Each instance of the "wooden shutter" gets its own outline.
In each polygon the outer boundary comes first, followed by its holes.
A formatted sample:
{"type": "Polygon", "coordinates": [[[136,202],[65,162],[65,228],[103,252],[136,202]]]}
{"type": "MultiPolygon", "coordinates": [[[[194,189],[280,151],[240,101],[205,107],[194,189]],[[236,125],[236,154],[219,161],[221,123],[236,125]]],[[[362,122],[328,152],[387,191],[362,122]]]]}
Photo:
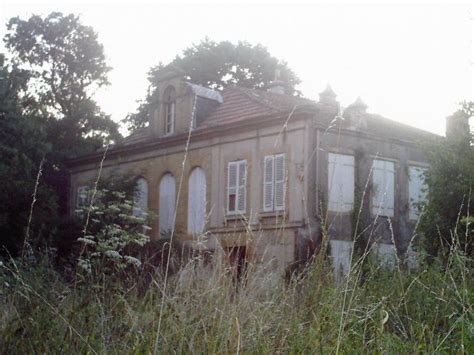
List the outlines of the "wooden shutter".
{"type": "Polygon", "coordinates": [[[329,153],[328,158],[328,207],[330,211],[341,212],[348,212],[353,209],[354,201],[354,157],[350,155],[346,155],[329,153]]]}
{"type": "Polygon", "coordinates": [[[133,215],[137,217],[142,217],[143,219],[146,215],[146,212],[145,212],[148,207],[148,186],[147,181],[143,178],[139,178],[136,182],[134,198],[134,202],[133,215]]]}
{"type": "Polygon", "coordinates": [[[90,201],[89,200],[89,187],[87,186],[81,186],[77,188],[76,206],[77,208],[81,208],[87,206],[87,205],[90,201]]]}
{"type": "Polygon", "coordinates": [[[417,206],[416,207],[417,203],[426,201],[426,186],[425,182],[424,175],[427,169],[422,167],[410,166],[409,169],[409,218],[415,221],[418,217],[419,213],[417,206]]]}
{"type": "Polygon", "coordinates": [[[159,223],[160,235],[167,235],[172,232],[174,225],[175,214],[176,198],[176,183],[175,178],[172,174],[168,173],[162,177],[160,182],[159,191],[159,223]]]}
{"type": "Polygon", "coordinates": [[[372,213],[375,215],[379,215],[393,217],[394,213],[394,190],[395,166],[393,162],[381,160],[374,160],[373,163],[372,181],[373,185],[372,206],[372,213]]]}
{"type": "Polygon", "coordinates": [[[274,200],[274,210],[284,210],[285,206],[285,185],[286,181],[285,166],[285,154],[279,154],[274,157],[274,200]]]}
{"type": "Polygon", "coordinates": [[[240,213],[245,213],[246,209],[246,190],[247,168],[247,162],[245,160],[238,162],[238,166],[237,164],[238,170],[238,184],[237,205],[237,211],[240,213]]]}
{"type": "Polygon", "coordinates": [[[228,165],[228,174],[227,181],[228,179],[227,194],[227,209],[228,213],[235,213],[237,209],[237,190],[238,166],[236,162],[230,162],[228,165]]]}
{"type": "Polygon", "coordinates": [[[265,211],[273,211],[273,204],[274,182],[274,156],[266,156],[264,159],[264,175],[263,198],[263,204],[264,202],[263,209],[265,211]]]}
{"type": "Polygon", "coordinates": [[[206,197],[207,189],[205,174],[202,168],[196,167],[191,173],[188,184],[188,233],[193,234],[199,234],[203,232],[206,223],[207,205],[206,197]]]}

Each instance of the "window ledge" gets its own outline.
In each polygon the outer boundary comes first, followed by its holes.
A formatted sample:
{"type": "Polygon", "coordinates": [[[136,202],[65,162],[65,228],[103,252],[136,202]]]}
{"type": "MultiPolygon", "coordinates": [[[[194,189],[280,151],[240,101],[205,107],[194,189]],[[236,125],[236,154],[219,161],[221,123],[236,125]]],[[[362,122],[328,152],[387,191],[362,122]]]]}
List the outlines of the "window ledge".
{"type": "Polygon", "coordinates": [[[273,211],[261,212],[259,214],[259,219],[261,220],[267,218],[284,218],[288,217],[287,215],[287,211],[285,210],[281,210],[277,211],[273,211]]]}
{"type": "Polygon", "coordinates": [[[226,222],[229,221],[248,220],[248,215],[243,213],[237,213],[233,214],[226,214],[225,217],[226,222]]]}

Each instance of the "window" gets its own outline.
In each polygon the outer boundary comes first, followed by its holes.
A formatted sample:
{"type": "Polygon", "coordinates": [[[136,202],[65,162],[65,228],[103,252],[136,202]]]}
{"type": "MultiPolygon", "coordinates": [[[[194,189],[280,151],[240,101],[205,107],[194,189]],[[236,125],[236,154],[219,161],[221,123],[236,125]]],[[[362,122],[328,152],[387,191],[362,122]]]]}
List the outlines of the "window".
{"type": "Polygon", "coordinates": [[[164,100],[163,98],[164,106],[165,128],[165,134],[170,134],[174,133],[175,125],[176,98],[176,93],[175,89],[170,85],[164,92],[164,100]]]}
{"type": "Polygon", "coordinates": [[[285,154],[276,154],[278,155],[265,156],[264,161],[264,172],[263,203],[263,209],[265,212],[274,211],[280,211],[285,209],[285,186],[286,182],[285,163],[285,154]]]}
{"type": "Polygon", "coordinates": [[[134,194],[133,205],[134,203],[133,212],[133,216],[139,217],[146,218],[146,211],[148,207],[148,185],[147,181],[143,178],[139,178],[136,182],[134,194]]]}
{"type": "Polygon", "coordinates": [[[90,202],[89,196],[90,198],[89,190],[90,190],[88,186],[79,186],[77,190],[76,204],[76,208],[83,208],[87,206],[90,202]]]}
{"type": "Polygon", "coordinates": [[[244,214],[246,211],[246,192],[247,170],[247,160],[241,160],[228,163],[227,190],[227,210],[228,214],[244,214]]]}
{"type": "Polygon", "coordinates": [[[193,234],[201,234],[204,230],[206,219],[206,192],[207,190],[205,174],[202,168],[196,166],[193,170],[189,178],[188,193],[188,233],[193,234]]]}
{"type": "Polygon", "coordinates": [[[412,220],[417,220],[419,213],[417,205],[418,203],[427,201],[426,189],[426,185],[424,175],[427,169],[422,167],[413,166],[409,166],[409,218],[412,220]]]}
{"type": "Polygon", "coordinates": [[[372,182],[373,186],[372,203],[372,212],[374,215],[378,215],[390,217],[394,217],[394,189],[395,167],[394,162],[382,160],[373,160],[372,182]]]}
{"type": "Polygon", "coordinates": [[[330,211],[341,212],[348,212],[352,210],[354,206],[354,157],[350,155],[346,155],[330,153],[328,155],[328,208],[330,211]]]}
{"type": "Polygon", "coordinates": [[[176,198],[176,184],[175,177],[170,173],[166,173],[161,179],[159,187],[159,224],[160,236],[166,236],[170,235],[173,229],[174,225],[175,218],[176,198]]]}

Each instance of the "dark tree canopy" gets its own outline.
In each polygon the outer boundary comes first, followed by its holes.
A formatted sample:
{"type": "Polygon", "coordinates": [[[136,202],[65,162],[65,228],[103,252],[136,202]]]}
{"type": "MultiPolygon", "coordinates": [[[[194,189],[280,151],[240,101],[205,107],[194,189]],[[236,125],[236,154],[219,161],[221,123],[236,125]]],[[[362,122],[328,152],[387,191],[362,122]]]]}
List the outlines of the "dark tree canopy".
{"type": "MultiPolygon", "coordinates": [[[[238,42],[236,45],[228,41],[217,42],[206,39],[197,44],[193,45],[185,50],[170,63],[184,71],[184,76],[192,82],[204,86],[219,90],[231,85],[235,85],[255,89],[264,89],[275,77],[276,72],[279,72],[279,79],[285,83],[289,94],[296,94],[295,86],[299,84],[300,80],[288,66],[286,62],[281,61],[271,55],[265,47],[259,44],[253,45],[247,42],[238,42]]],[[[147,122],[147,115],[148,105],[158,85],[157,74],[164,67],[161,63],[150,70],[149,77],[151,93],[140,105],[136,113],[129,115],[125,121],[133,129],[145,126],[147,122]]]]}
{"type": "MultiPolygon", "coordinates": [[[[44,119],[32,113],[25,113],[24,109],[28,104],[28,98],[21,95],[28,82],[28,73],[15,68],[10,68],[4,65],[3,55],[0,56],[0,198],[0,256],[8,251],[12,255],[17,254],[21,248],[26,231],[37,176],[42,159],[49,153],[51,147],[46,138],[44,119]]],[[[32,240],[44,240],[51,232],[51,223],[55,220],[56,210],[56,200],[54,192],[41,180],[37,193],[37,200],[32,216],[29,234],[32,240]]]]}
{"type": "Polygon", "coordinates": [[[428,202],[424,209],[419,225],[419,231],[422,237],[420,243],[429,256],[442,256],[449,255],[450,249],[455,245],[470,256],[474,255],[474,215],[472,211],[474,192],[474,140],[469,125],[469,119],[474,115],[474,102],[465,102],[460,109],[449,118],[451,127],[448,123],[448,128],[446,140],[439,144],[431,146],[426,149],[430,164],[430,168],[426,174],[426,179],[428,186],[428,202]]]}
{"type": "Polygon", "coordinates": [[[91,27],[81,24],[79,17],[71,14],[66,16],[56,11],[44,18],[33,14],[27,21],[17,17],[10,19],[7,25],[7,33],[4,39],[6,46],[13,56],[13,63],[29,73],[28,93],[36,100],[37,108],[46,116],[50,118],[58,150],[64,151],[69,155],[75,155],[74,149],[85,144],[83,140],[87,136],[93,150],[104,141],[104,137],[117,135],[117,124],[104,114],[93,99],[93,95],[98,88],[108,84],[107,75],[110,69],[106,64],[103,47],[98,41],[97,35],[91,27]],[[57,131],[64,133],[56,135],[57,131]]]}

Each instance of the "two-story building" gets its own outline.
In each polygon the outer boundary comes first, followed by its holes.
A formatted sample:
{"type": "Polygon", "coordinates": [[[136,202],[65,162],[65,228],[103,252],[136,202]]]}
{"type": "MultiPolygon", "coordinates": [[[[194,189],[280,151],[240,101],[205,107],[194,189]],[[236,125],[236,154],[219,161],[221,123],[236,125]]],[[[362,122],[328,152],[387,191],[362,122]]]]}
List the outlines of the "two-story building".
{"type": "MultiPolygon", "coordinates": [[[[438,137],[432,134],[367,112],[365,104],[359,99],[342,112],[335,94],[329,87],[321,93],[319,102],[288,95],[281,83],[276,82],[266,91],[231,86],[220,92],[190,83],[171,68],[164,68],[160,78],[158,99],[150,113],[150,124],[107,150],[101,175],[134,173],[137,180],[137,207],[150,209],[158,217],[152,222],[151,238],[173,238],[193,248],[212,250],[222,248],[232,253],[238,248],[238,257],[257,262],[274,259],[277,266],[284,268],[294,262],[308,258],[320,242],[324,230],[330,238],[331,254],[336,266],[346,272],[354,238],[361,233],[375,243],[381,254],[389,254],[396,250],[401,255],[407,251],[418,214],[415,204],[424,198],[422,173],[427,163],[419,144],[438,137]]],[[[70,211],[74,211],[76,205],[84,202],[87,190],[97,178],[99,164],[105,155],[103,151],[69,161],[71,177],[70,211]]]]}

